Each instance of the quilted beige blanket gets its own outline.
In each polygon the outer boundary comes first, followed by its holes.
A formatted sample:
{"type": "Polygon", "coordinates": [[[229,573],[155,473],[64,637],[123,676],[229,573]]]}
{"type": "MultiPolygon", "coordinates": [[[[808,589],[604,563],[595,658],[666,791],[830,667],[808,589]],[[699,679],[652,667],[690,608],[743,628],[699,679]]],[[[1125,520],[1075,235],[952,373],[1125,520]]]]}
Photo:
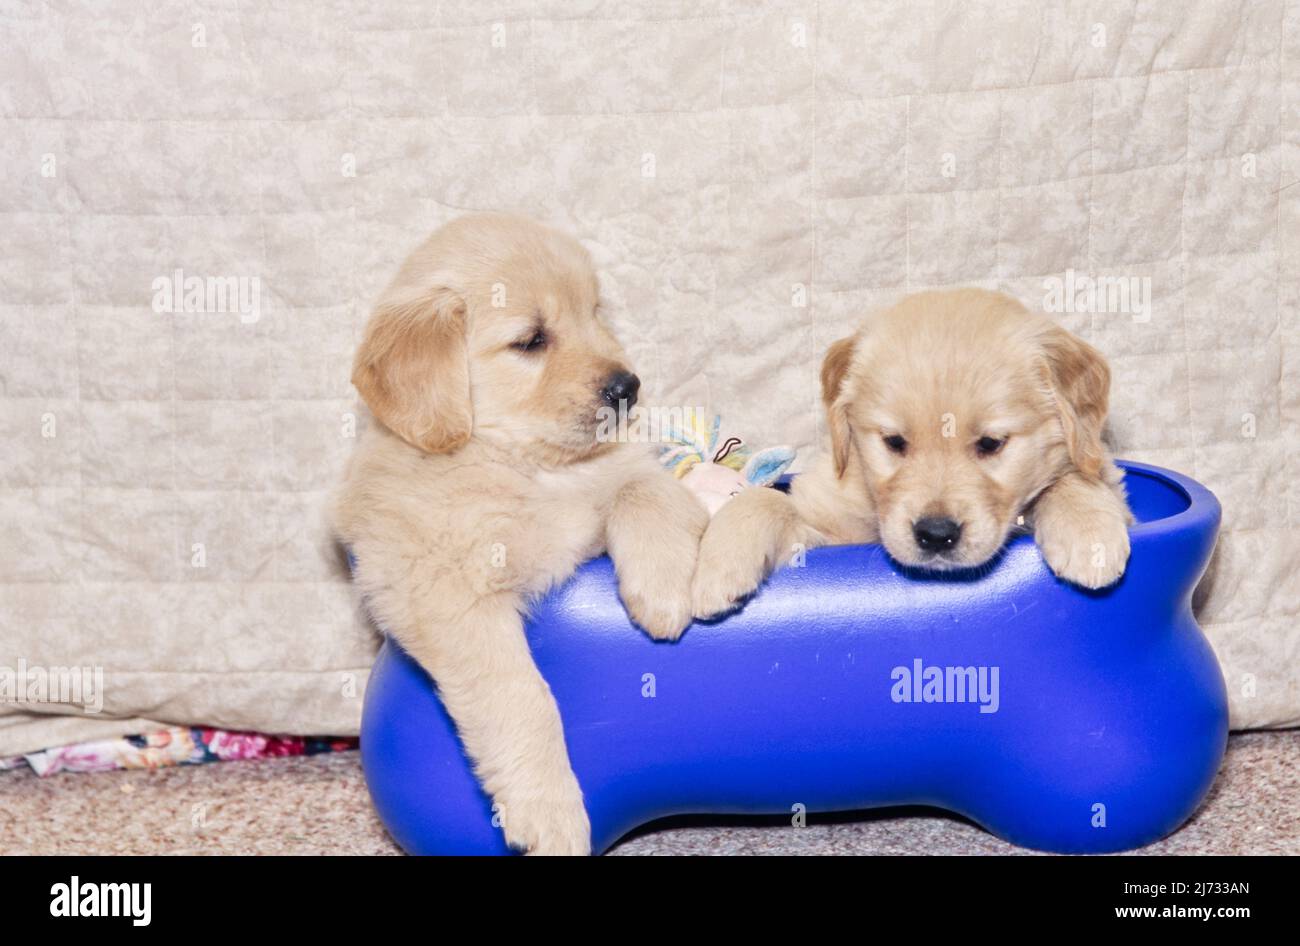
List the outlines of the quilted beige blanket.
{"type": "Polygon", "coordinates": [[[0,755],[173,723],[297,733],[355,734],[375,635],[357,610],[323,505],[354,442],[360,410],[348,382],[350,354],[373,297],[417,239],[466,209],[515,209],[575,231],[596,255],[610,312],[655,401],[723,412],[727,429],[757,445],[789,442],[805,456],[825,441],[816,390],[820,354],[871,309],[918,287],[975,284],[1005,289],[1099,345],[1114,365],[1112,439],[1119,455],[1177,468],[1205,481],[1224,502],[1225,530],[1195,603],[1224,667],[1237,728],[1300,724],[1300,4],[1299,0],[890,2],[527,0],[433,2],[0,2],[0,611],[0,755]]]}

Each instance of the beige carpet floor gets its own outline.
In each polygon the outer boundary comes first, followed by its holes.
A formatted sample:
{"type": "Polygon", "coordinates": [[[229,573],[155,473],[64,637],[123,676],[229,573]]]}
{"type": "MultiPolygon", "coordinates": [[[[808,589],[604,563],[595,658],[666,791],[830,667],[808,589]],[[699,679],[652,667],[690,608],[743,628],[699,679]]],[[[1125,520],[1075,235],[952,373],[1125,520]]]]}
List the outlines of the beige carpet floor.
{"type": "MultiPolygon", "coordinates": [[[[369,806],[357,752],[341,754],[99,774],[63,774],[39,780],[28,769],[0,773],[0,851],[16,854],[400,854],[369,806]]],[[[658,823],[622,841],[611,853],[622,855],[669,854],[990,854],[1023,853],[971,824],[928,809],[891,809],[848,816],[812,816],[807,827],[793,828],[785,821],[695,818],[658,823]]],[[[1196,816],[1176,834],[1143,850],[1147,854],[1300,854],[1300,731],[1243,734],[1231,738],[1225,762],[1211,794],[1196,816]]]]}

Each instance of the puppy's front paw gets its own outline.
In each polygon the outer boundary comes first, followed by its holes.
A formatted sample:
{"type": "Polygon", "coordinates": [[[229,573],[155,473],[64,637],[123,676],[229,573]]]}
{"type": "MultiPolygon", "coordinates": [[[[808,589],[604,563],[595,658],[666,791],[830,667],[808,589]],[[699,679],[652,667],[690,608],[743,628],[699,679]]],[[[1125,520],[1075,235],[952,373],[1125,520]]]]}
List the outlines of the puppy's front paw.
{"type": "Polygon", "coordinates": [[[757,590],[767,574],[766,562],[762,552],[753,546],[736,547],[734,535],[721,529],[710,529],[705,535],[701,545],[691,591],[691,605],[695,616],[704,619],[719,616],[735,609],[757,590]]]}
{"type": "Polygon", "coordinates": [[[1130,553],[1129,535],[1124,521],[1118,517],[1104,516],[1090,520],[1079,517],[1057,515],[1039,524],[1036,529],[1036,540],[1044,558],[1054,573],[1062,579],[1088,589],[1104,588],[1116,582],[1124,573],[1130,553]]]}
{"type": "Polygon", "coordinates": [[[512,847],[534,856],[585,856],[591,854],[591,830],[580,787],[570,771],[553,779],[553,784],[532,784],[517,792],[501,793],[497,798],[500,821],[507,843],[512,847]]]}
{"type": "Polygon", "coordinates": [[[608,549],[617,571],[620,598],[633,621],[655,640],[672,641],[678,639],[691,622],[690,592],[700,539],[709,521],[704,507],[680,484],[660,471],[652,479],[632,483],[621,492],[608,528],[608,549]]]}
{"type": "Polygon", "coordinates": [[[637,569],[619,579],[620,597],[633,620],[651,637],[657,640],[673,641],[678,639],[692,621],[690,595],[690,571],[681,574],[679,569],[671,569],[675,574],[637,569]]]}

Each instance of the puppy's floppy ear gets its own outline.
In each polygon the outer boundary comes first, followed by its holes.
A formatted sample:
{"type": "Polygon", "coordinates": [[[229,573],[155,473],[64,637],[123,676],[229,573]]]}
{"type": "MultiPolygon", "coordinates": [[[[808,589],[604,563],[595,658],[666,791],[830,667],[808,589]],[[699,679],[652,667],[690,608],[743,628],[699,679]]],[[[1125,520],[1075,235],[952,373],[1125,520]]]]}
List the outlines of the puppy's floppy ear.
{"type": "Polygon", "coordinates": [[[1105,358],[1092,346],[1060,327],[1050,323],[1040,338],[1048,379],[1064,432],[1069,455],[1076,468],[1087,477],[1098,478],[1106,457],[1101,437],[1108,411],[1110,370],[1105,358]]]}
{"type": "Polygon", "coordinates": [[[449,288],[440,287],[413,292],[390,291],[377,305],[355,358],[352,382],[376,418],[411,445],[430,453],[450,453],[467,443],[473,427],[467,344],[467,308],[463,300],[449,288]]]}
{"type": "Polygon", "coordinates": [[[852,360],[857,339],[855,335],[832,343],[826,355],[821,370],[822,397],[826,407],[829,432],[831,437],[832,454],[836,476],[842,477],[848,465],[851,445],[851,432],[847,415],[847,402],[844,396],[844,381],[852,360]]]}

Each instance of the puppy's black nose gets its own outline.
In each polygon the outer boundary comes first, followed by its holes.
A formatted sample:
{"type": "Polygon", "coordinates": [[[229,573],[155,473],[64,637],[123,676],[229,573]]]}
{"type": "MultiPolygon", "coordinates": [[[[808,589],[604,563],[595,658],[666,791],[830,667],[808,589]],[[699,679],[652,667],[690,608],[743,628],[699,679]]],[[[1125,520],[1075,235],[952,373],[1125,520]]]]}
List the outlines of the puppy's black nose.
{"type": "Polygon", "coordinates": [[[928,517],[918,520],[913,527],[914,535],[917,543],[922,549],[931,552],[941,552],[955,547],[961,535],[962,526],[951,518],[941,517],[928,517]]]}
{"type": "Polygon", "coordinates": [[[601,393],[602,398],[611,405],[617,408],[620,401],[626,401],[626,409],[630,410],[636,402],[640,384],[640,379],[634,374],[624,370],[620,370],[609,377],[601,393]]]}

